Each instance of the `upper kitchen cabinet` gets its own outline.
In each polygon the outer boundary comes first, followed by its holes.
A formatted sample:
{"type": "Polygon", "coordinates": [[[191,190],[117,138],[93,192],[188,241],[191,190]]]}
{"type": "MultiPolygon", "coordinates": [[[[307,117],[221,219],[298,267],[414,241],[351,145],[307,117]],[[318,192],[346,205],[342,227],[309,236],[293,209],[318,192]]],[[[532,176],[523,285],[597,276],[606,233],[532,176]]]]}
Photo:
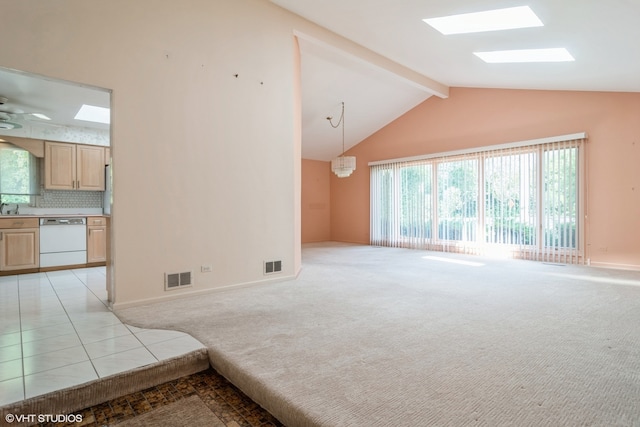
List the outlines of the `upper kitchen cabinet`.
{"type": "Polygon", "coordinates": [[[76,145],[77,165],[77,178],[78,180],[77,189],[81,190],[100,191],[105,191],[105,158],[104,147],[85,145],[76,145]]]}
{"type": "Polygon", "coordinates": [[[105,175],[104,171],[105,161],[105,154],[104,147],[88,145],[63,143],[45,141],[45,179],[44,185],[46,189],[57,190],[72,190],[105,191],[105,175]]]}

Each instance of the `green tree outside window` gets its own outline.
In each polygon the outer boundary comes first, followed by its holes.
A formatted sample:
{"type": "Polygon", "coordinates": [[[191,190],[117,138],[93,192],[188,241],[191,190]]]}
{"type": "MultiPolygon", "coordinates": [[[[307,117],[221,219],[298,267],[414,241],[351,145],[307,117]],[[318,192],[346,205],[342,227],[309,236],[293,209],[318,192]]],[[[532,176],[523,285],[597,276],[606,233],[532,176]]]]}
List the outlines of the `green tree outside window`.
{"type": "Polygon", "coordinates": [[[10,204],[30,203],[32,195],[37,194],[39,184],[37,176],[37,158],[27,151],[9,144],[0,144],[0,145],[0,202],[10,204]]]}

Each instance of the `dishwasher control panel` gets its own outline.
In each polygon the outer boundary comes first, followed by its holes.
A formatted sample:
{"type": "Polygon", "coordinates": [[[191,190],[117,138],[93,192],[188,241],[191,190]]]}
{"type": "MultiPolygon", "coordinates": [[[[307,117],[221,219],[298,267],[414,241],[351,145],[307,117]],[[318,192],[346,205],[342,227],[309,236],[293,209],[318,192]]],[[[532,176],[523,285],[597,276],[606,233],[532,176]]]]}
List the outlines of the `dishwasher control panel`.
{"type": "Polygon", "coordinates": [[[86,225],[86,218],[82,217],[75,217],[73,218],[40,218],[40,226],[55,225],[86,225]]]}

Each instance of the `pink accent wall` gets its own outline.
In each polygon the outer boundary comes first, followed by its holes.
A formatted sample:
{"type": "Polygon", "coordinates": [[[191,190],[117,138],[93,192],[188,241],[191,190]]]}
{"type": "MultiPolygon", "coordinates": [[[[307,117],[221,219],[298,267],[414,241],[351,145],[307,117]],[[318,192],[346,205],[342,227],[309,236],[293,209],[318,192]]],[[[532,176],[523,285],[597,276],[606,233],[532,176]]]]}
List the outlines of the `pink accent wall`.
{"type": "Polygon", "coordinates": [[[301,176],[302,182],[302,208],[301,213],[302,235],[302,243],[306,243],[326,241],[331,240],[330,227],[330,162],[310,160],[303,159],[301,176]]]}
{"type": "Polygon", "coordinates": [[[633,268],[640,268],[640,93],[581,92],[456,88],[452,88],[448,99],[432,97],[348,151],[357,157],[357,169],[351,177],[342,180],[331,175],[331,240],[369,244],[369,171],[368,162],[462,149],[583,132],[588,134],[586,153],[587,158],[586,255],[593,265],[633,268]]]}

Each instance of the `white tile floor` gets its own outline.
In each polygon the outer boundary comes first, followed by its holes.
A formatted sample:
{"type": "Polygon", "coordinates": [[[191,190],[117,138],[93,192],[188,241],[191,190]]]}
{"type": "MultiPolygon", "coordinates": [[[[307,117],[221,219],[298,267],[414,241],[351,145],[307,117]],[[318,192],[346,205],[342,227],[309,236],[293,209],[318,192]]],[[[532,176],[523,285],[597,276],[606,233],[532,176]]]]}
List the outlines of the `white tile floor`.
{"type": "Polygon", "coordinates": [[[107,307],[105,267],[90,268],[0,277],[0,406],[111,375],[191,352],[204,346],[189,335],[176,331],[146,330],[123,324],[107,307]]]}

